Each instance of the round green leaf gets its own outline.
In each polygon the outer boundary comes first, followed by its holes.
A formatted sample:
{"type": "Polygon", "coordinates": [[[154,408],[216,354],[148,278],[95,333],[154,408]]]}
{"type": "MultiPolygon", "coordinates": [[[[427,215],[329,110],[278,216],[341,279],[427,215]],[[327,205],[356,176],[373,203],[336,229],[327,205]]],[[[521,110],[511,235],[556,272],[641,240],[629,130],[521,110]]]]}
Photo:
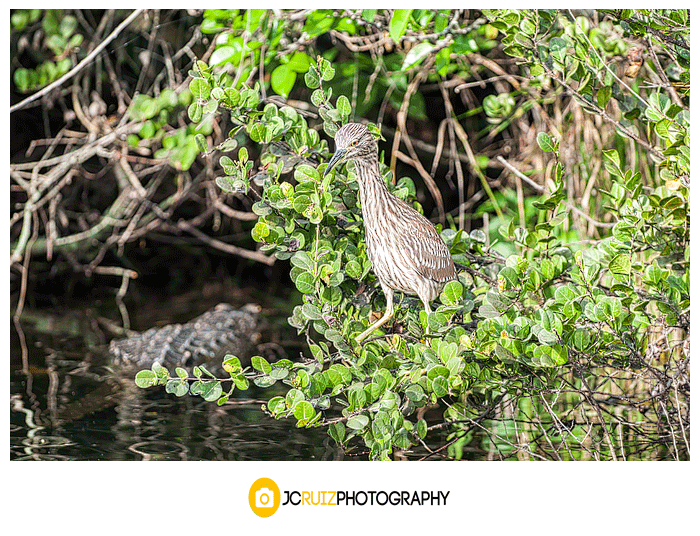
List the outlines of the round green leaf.
{"type": "Polygon", "coordinates": [[[369,422],[369,418],[365,415],[359,415],[351,418],[347,421],[347,426],[352,429],[359,431],[365,428],[369,422]]]}
{"type": "Polygon", "coordinates": [[[316,413],[315,409],[313,407],[309,402],[304,400],[305,401],[298,402],[294,408],[294,414],[295,418],[300,422],[296,423],[300,426],[302,426],[315,417],[316,413]]]}
{"type": "Polygon", "coordinates": [[[308,272],[303,272],[305,273],[300,274],[295,281],[295,286],[301,293],[305,294],[309,294],[314,292],[315,288],[313,275],[308,272]]]}
{"type": "Polygon", "coordinates": [[[323,58],[319,58],[318,65],[318,69],[320,76],[323,81],[328,81],[332,80],[335,74],[335,70],[329,61],[323,58]]]}
{"type": "Polygon", "coordinates": [[[463,290],[462,283],[456,280],[447,283],[440,295],[440,301],[445,305],[457,305],[461,299],[463,290]]]}
{"type": "Polygon", "coordinates": [[[179,397],[185,396],[189,391],[189,387],[186,381],[179,379],[170,379],[166,384],[166,393],[174,394],[179,397]]]}
{"type": "Polygon", "coordinates": [[[320,85],[320,80],[318,74],[315,69],[311,69],[306,72],[304,79],[306,84],[308,88],[313,89],[317,89],[320,85]]]}
{"type": "Polygon", "coordinates": [[[188,116],[190,120],[194,123],[198,123],[202,119],[203,115],[203,108],[200,103],[196,102],[192,102],[189,106],[187,110],[188,116]]]}
{"type": "Polygon", "coordinates": [[[157,384],[157,379],[156,375],[153,371],[149,370],[142,370],[137,373],[135,377],[135,382],[138,387],[143,388],[147,388],[157,384]]]}
{"type": "Polygon", "coordinates": [[[293,87],[296,80],[297,74],[288,64],[282,64],[273,70],[270,79],[272,89],[279,95],[287,98],[293,87]]]}
{"type": "Polygon", "coordinates": [[[253,368],[266,374],[270,374],[272,367],[267,360],[260,356],[253,356],[251,359],[251,363],[253,368]]]}
{"type": "Polygon", "coordinates": [[[546,152],[554,152],[556,147],[555,146],[555,140],[548,134],[544,132],[540,132],[537,136],[537,142],[540,148],[541,149],[546,152]]]}
{"type": "Polygon", "coordinates": [[[189,86],[190,90],[194,98],[198,100],[207,100],[209,97],[211,92],[211,88],[209,84],[205,79],[201,78],[195,78],[191,80],[189,86]]]}
{"type": "Polygon", "coordinates": [[[351,112],[351,107],[350,103],[348,99],[345,95],[340,95],[337,100],[336,107],[341,116],[342,120],[345,121],[347,120],[351,112]]]}

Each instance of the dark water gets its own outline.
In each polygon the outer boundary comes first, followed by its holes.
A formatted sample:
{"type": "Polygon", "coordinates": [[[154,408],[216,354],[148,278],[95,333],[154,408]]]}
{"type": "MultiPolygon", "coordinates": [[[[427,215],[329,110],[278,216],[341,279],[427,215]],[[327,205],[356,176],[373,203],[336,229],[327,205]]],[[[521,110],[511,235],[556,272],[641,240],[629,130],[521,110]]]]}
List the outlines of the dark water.
{"type": "Polygon", "coordinates": [[[180,398],[165,393],[164,388],[138,389],[131,378],[117,378],[108,366],[106,347],[91,333],[89,319],[78,313],[64,320],[76,323],[71,329],[60,328],[61,335],[48,334],[46,325],[37,330],[38,322],[22,324],[28,354],[23,361],[20,340],[11,324],[10,419],[10,460],[339,460],[345,457],[324,430],[298,429],[293,419],[279,421],[268,417],[260,409],[262,403],[278,393],[271,389],[246,391],[222,407],[191,396],[180,398]]]}

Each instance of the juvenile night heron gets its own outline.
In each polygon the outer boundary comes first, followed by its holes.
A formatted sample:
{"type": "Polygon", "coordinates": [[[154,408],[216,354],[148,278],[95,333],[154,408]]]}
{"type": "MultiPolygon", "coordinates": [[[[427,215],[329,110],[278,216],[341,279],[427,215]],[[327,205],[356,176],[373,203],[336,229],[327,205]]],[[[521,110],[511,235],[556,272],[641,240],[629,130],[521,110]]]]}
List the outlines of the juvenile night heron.
{"type": "Polygon", "coordinates": [[[379,171],[378,152],[376,141],[366,126],[356,123],[349,123],[339,129],[335,136],[336,151],[327,166],[324,177],[340,162],[354,159],[360,190],[360,197],[365,229],[368,255],[386,298],[387,306],[383,316],[357,337],[358,342],[363,341],[367,336],[387,322],[393,314],[393,292],[398,291],[410,294],[417,294],[423,303],[426,311],[430,313],[430,302],[438,296],[447,282],[457,279],[455,267],[446,244],[429,221],[414,209],[390,193],[379,171]]]}

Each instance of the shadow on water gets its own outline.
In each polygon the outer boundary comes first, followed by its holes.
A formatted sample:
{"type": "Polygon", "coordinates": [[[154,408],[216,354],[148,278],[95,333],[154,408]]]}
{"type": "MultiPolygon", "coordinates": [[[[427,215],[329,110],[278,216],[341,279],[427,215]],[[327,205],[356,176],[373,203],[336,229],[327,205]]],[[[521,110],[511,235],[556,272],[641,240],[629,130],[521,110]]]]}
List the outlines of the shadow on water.
{"type": "Polygon", "coordinates": [[[281,386],[278,391],[249,389],[221,407],[194,397],[177,398],[160,389],[141,390],[133,382],[133,376],[119,378],[110,368],[106,345],[99,342],[90,329],[89,315],[77,311],[64,319],[75,325],[58,337],[36,328],[36,323],[22,323],[28,354],[23,365],[20,340],[11,326],[10,422],[10,460],[340,460],[346,457],[324,431],[296,428],[294,420],[275,420],[265,415],[259,408],[270,397],[284,392],[281,386]]]}

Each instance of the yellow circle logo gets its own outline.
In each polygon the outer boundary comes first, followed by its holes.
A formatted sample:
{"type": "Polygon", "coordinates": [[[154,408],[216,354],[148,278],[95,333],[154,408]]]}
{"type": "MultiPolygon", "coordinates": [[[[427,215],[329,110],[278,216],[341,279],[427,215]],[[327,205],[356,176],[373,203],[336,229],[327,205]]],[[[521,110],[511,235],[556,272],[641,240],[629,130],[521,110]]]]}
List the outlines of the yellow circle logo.
{"type": "Polygon", "coordinates": [[[249,503],[252,510],[255,514],[261,517],[268,517],[275,513],[280,504],[281,498],[281,494],[279,488],[275,482],[268,478],[260,478],[254,482],[249,491],[249,503]]]}

